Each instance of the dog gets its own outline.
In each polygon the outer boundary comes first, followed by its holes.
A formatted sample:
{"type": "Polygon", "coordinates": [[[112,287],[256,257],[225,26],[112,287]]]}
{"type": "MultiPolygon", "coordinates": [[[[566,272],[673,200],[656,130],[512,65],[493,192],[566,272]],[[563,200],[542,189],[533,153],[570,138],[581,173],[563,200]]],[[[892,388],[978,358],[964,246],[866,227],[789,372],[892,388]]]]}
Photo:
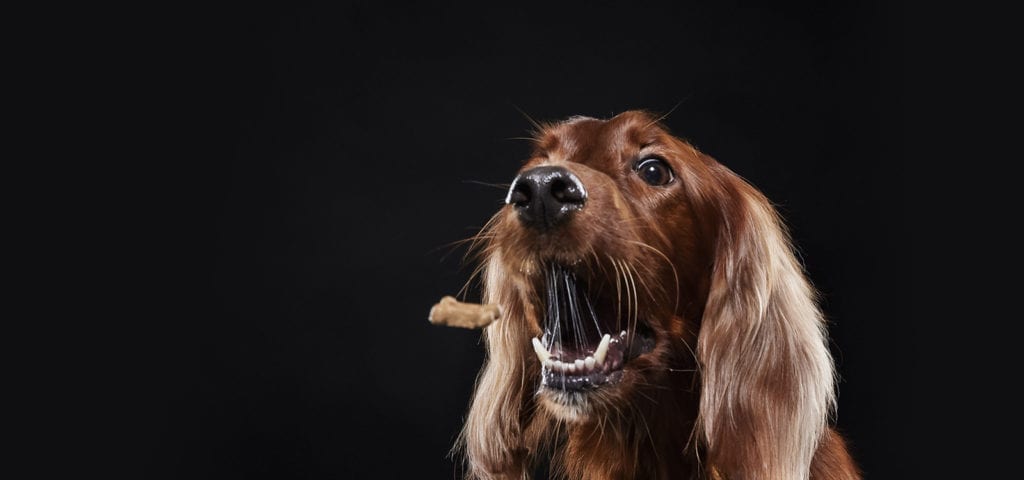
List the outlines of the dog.
{"type": "Polygon", "coordinates": [[[731,170],[668,131],[659,117],[644,111],[628,111],[607,119],[577,117],[538,126],[531,154],[509,188],[504,205],[475,237],[483,301],[499,306],[503,316],[482,332],[487,352],[455,450],[464,458],[467,479],[528,479],[539,469],[552,479],[859,479],[862,475],[833,423],[836,406],[836,380],[822,312],[782,219],[765,196],[731,170]]]}

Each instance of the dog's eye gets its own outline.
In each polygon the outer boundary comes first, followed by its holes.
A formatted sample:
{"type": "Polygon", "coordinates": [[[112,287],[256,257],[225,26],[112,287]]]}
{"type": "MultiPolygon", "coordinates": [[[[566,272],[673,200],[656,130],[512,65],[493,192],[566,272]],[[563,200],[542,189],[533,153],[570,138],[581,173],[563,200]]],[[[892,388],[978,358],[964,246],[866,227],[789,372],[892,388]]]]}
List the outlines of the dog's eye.
{"type": "Polygon", "coordinates": [[[663,159],[654,157],[650,157],[639,161],[635,170],[641,178],[647,183],[653,186],[661,186],[670,183],[674,178],[673,172],[663,159]]]}

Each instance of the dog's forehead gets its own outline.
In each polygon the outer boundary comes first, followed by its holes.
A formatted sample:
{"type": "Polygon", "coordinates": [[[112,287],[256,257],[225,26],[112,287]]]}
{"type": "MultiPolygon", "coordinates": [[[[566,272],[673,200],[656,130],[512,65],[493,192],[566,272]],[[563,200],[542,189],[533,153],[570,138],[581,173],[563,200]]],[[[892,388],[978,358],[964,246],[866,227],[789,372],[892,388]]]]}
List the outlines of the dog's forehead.
{"type": "Polygon", "coordinates": [[[573,117],[545,128],[537,139],[535,155],[551,159],[592,164],[600,162],[616,162],[620,156],[634,152],[645,145],[652,143],[664,132],[654,117],[644,112],[636,111],[628,111],[606,120],[580,116],[573,117]]]}

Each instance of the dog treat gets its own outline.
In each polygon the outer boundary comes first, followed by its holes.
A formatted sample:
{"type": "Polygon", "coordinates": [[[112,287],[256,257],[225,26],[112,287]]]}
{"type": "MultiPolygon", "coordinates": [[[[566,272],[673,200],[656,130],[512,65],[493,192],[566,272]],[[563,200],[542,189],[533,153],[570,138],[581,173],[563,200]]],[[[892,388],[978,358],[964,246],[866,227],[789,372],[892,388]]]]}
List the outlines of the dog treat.
{"type": "Polygon", "coordinates": [[[499,318],[500,312],[497,305],[467,303],[461,302],[450,296],[445,296],[431,308],[428,319],[433,324],[473,329],[485,327],[499,318]]]}

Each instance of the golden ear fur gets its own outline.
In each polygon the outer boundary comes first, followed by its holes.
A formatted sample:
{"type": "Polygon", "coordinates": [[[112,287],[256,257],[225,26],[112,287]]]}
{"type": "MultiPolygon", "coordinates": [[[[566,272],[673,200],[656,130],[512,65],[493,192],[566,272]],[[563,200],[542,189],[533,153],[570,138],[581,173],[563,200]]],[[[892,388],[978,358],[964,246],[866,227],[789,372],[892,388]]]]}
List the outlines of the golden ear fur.
{"type": "Polygon", "coordinates": [[[824,321],[817,305],[816,295],[797,260],[788,233],[767,198],[723,166],[719,172],[728,199],[718,206],[723,219],[715,245],[714,272],[698,341],[698,358],[702,366],[702,391],[698,424],[707,447],[707,462],[726,478],[807,479],[811,462],[835,403],[833,362],[827,347],[824,321]]]}

